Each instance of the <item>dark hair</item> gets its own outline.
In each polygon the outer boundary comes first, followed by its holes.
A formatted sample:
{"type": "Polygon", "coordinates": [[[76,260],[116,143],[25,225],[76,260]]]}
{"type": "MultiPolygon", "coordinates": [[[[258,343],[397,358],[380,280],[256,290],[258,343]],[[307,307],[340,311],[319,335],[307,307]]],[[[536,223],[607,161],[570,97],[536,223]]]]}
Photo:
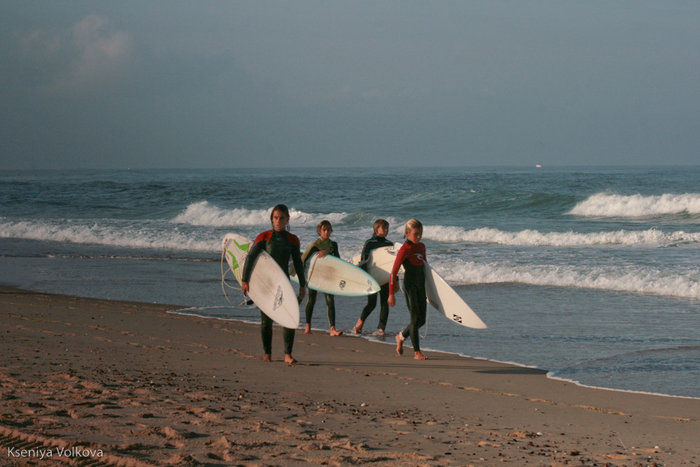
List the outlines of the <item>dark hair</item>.
{"type": "Polygon", "coordinates": [[[291,217],[290,216],[289,210],[287,206],[283,204],[276,204],[278,205],[274,206],[271,212],[270,217],[271,222],[272,220],[273,214],[275,211],[279,211],[286,215],[287,218],[291,217]]]}
{"type": "Polygon", "coordinates": [[[317,232],[320,236],[320,233],[323,227],[325,227],[331,231],[333,230],[330,221],[326,220],[322,220],[317,226],[317,232]]]}
{"type": "Polygon", "coordinates": [[[384,219],[379,219],[374,222],[373,228],[375,236],[377,234],[377,230],[381,227],[388,231],[389,227],[389,222],[384,219]]]}

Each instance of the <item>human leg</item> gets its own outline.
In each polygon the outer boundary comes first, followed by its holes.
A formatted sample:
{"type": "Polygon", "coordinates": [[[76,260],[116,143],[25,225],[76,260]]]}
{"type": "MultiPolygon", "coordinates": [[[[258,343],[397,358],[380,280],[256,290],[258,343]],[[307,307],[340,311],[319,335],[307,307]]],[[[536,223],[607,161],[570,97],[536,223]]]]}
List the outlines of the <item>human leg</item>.
{"type": "Polygon", "coordinates": [[[335,311],[334,296],[330,294],[324,294],[327,308],[327,313],[329,325],[331,327],[335,327],[335,319],[336,315],[335,311]]]}
{"type": "Polygon", "coordinates": [[[325,294],[325,298],[328,312],[328,318],[330,330],[330,336],[339,336],[343,334],[343,330],[337,331],[335,327],[335,318],[336,314],[335,311],[334,296],[330,294],[325,294]]]}
{"type": "Polygon", "coordinates": [[[264,352],[263,361],[271,361],[272,343],[272,320],[268,316],[261,312],[261,334],[264,352]]]}
{"type": "Polygon", "coordinates": [[[406,337],[410,336],[413,346],[416,358],[422,359],[425,357],[420,350],[420,343],[419,330],[425,323],[427,309],[425,291],[423,284],[411,284],[411,287],[405,287],[406,291],[406,298],[411,317],[411,321],[409,325],[402,334],[406,337]]]}
{"type": "Polygon", "coordinates": [[[305,312],[306,321],[305,322],[305,334],[309,334],[311,331],[311,323],[313,311],[316,302],[318,291],[309,289],[308,296],[305,312]]]}
{"type": "MultiPolygon", "coordinates": [[[[381,287],[379,294],[380,298],[380,314],[378,328],[383,334],[385,332],[388,319],[389,309],[388,301],[389,291],[389,286],[390,285],[386,284],[381,287]]],[[[376,299],[376,293],[375,295],[375,301],[376,299]]]]}
{"type": "Polygon", "coordinates": [[[361,334],[364,323],[367,318],[376,306],[377,300],[377,293],[367,296],[367,303],[363,309],[361,315],[356,324],[354,330],[355,334],[361,334]]]}
{"type": "Polygon", "coordinates": [[[285,350],[285,363],[293,364],[297,362],[292,356],[292,352],[295,335],[295,329],[291,328],[284,328],[284,334],[283,334],[285,350]]]}

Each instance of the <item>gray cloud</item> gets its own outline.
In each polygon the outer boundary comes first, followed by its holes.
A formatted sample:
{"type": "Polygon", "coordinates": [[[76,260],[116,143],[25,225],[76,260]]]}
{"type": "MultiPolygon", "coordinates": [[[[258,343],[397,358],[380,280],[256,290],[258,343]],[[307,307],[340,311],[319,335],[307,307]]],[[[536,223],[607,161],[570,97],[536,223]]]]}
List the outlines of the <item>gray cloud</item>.
{"type": "Polygon", "coordinates": [[[111,86],[122,76],[129,63],[133,40],[130,33],[116,30],[112,27],[108,18],[92,14],[85,17],[68,29],[55,33],[35,30],[22,34],[19,39],[21,57],[32,75],[28,83],[50,93],[79,93],[111,86]]]}

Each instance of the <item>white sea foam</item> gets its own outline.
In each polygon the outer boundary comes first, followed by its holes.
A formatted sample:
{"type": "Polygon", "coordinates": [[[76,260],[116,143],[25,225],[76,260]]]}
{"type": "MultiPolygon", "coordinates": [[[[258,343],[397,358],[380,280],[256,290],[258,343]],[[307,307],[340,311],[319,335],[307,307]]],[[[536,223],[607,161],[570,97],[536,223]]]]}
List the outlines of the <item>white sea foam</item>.
{"type": "Polygon", "coordinates": [[[229,210],[225,210],[212,205],[206,201],[202,201],[191,204],[181,213],[174,218],[171,222],[199,226],[253,226],[265,224],[270,222],[270,210],[250,210],[237,208],[229,210]]]}
{"type": "Polygon", "coordinates": [[[581,247],[615,245],[628,246],[666,246],[691,243],[700,243],[700,233],[692,233],[681,231],[666,233],[656,229],[650,229],[638,231],[622,230],[607,232],[579,233],[571,231],[567,232],[542,232],[528,229],[517,232],[508,232],[490,228],[483,228],[468,230],[459,227],[449,226],[425,226],[423,238],[440,242],[481,243],[511,246],[542,246],[565,247],[581,247]]]}
{"type": "MultiPolygon", "coordinates": [[[[123,247],[148,248],[171,248],[177,250],[187,250],[216,251],[218,247],[217,241],[200,239],[205,233],[179,232],[175,229],[150,228],[144,225],[136,226],[89,224],[70,221],[28,221],[0,222],[0,237],[76,243],[111,245],[123,247]]],[[[677,231],[668,233],[653,229],[638,231],[623,230],[611,232],[579,233],[575,232],[555,232],[543,233],[536,230],[525,230],[517,232],[507,232],[490,228],[467,230],[452,226],[425,226],[424,239],[433,241],[514,246],[585,247],[608,246],[640,246],[663,247],[682,244],[700,244],[700,233],[677,231]]],[[[191,205],[171,222],[199,227],[252,227],[269,225],[269,212],[241,210],[225,211],[215,207],[191,205]],[[233,217],[236,211],[242,211],[234,221],[233,217]]],[[[304,227],[312,233],[320,216],[296,211],[292,213],[294,225],[304,227]]],[[[331,215],[324,216],[334,224],[340,222],[331,215]]],[[[345,214],[339,213],[334,216],[341,219],[345,214]]]]}
{"type": "Polygon", "coordinates": [[[521,265],[467,262],[458,260],[453,260],[433,264],[438,272],[451,284],[458,285],[505,283],[517,283],[540,286],[548,286],[593,289],[679,297],[693,299],[700,299],[700,271],[692,270],[671,272],[667,270],[628,268],[613,266],[598,267],[573,265],[541,265],[535,264],[521,265]]]}
{"type": "Polygon", "coordinates": [[[219,240],[196,238],[192,234],[174,231],[164,231],[160,229],[151,229],[144,227],[133,228],[102,225],[95,223],[90,225],[71,222],[48,222],[20,221],[0,223],[0,238],[16,238],[43,241],[65,242],[69,243],[101,245],[131,248],[166,249],[185,251],[219,251],[219,240]]]}
{"type": "Polygon", "coordinates": [[[579,216],[594,217],[621,217],[626,218],[649,217],[664,215],[677,215],[682,214],[693,215],[700,214],[700,194],[695,193],[677,194],[665,194],[653,196],[633,195],[622,195],[607,193],[598,193],[577,204],[568,214],[579,216]]]}
{"type": "MultiPolygon", "coordinates": [[[[452,285],[464,285],[512,282],[540,286],[550,286],[597,289],[680,297],[700,300],[700,272],[696,269],[684,269],[677,267],[672,270],[621,266],[616,265],[594,266],[587,264],[527,264],[517,265],[494,262],[470,262],[453,255],[448,258],[433,258],[433,265],[452,285]]],[[[220,240],[219,235],[208,231],[182,231],[177,227],[167,229],[160,225],[153,225],[82,223],[71,221],[0,221],[0,237],[121,247],[181,251],[219,252],[220,240]]],[[[513,236],[529,239],[527,244],[536,245],[532,238],[534,234],[521,232],[513,236]]],[[[463,234],[473,235],[462,230],[460,241],[465,241],[463,234]]],[[[435,228],[437,232],[444,232],[446,228],[435,228]]],[[[555,244],[550,237],[547,244],[555,244]]],[[[431,228],[425,228],[428,235],[431,228]]]]}
{"type": "Polygon", "coordinates": [[[624,393],[648,395],[681,399],[700,400],[700,397],[684,396],[647,391],[640,391],[628,389],[620,389],[597,385],[584,384],[577,380],[559,376],[554,372],[551,371],[546,374],[547,378],[558,381],[567,382],[574,384],[581,387],[624,393]]]}
{"type": "MultiPolygon", "coordinates": [[[[189,205],[185,210],[174,218],[171,222],[196,226],[227,227],[234,227],[269,226],[272,206],[268,209],[251,210],[242,208],[223,209],[213,205],[207,201],[200,201],[189,205]]],[[[316,225],[321,219],[327,219],[332,223],[340,223],[347,217],[347,213],[327,213],[323,214],[303,212],[290,207],[290,223],[295,226],[316,225]]]]}

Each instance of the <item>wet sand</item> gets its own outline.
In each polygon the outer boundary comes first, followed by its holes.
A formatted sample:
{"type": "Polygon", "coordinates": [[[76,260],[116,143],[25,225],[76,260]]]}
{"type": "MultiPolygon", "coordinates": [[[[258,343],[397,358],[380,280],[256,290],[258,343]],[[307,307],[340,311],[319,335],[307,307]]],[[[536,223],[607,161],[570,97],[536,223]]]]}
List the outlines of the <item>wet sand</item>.
{"type": "Polygon", "coordinates": [[[282,329],[275,326],[273,363],[263,363],[259,326],[167,313],[178,307],[87,299],[22,291],[0,287],[0,465],[65,465],[97,460],[107,465],[439,465],[700,465],[700,400],[676,398],[591,389],[548,379],[543,371],[431,352],[427,361],[413,361],[410,345],[402,357],[395,356],[394,347],[350,336],[330,337],[319,330],[308,336],[298,330],[293,353],[300,362],[292,367],[282,362],[282,329]]]}

